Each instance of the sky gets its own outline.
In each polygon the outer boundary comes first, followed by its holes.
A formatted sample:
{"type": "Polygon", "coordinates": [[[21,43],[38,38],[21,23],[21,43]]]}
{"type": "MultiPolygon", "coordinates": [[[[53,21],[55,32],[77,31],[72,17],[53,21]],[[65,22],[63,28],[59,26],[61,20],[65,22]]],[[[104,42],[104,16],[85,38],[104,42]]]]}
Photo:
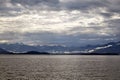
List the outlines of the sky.
{"type": "Polygon", "coordinates": [[[120,41],[120,0],[0,0],[0,43],[22,43],[30,45],[55,45],[76,46],[81,46],[89,44],[101,44],[114,41],[120,41]]]}

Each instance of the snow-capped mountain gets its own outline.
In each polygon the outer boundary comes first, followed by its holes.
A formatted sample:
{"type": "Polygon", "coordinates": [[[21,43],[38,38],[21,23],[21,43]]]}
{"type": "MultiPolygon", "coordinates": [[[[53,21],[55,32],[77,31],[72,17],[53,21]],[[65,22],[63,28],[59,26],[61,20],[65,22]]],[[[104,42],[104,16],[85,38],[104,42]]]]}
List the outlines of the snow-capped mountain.
{"type": "Polygon", "coordinates": [[[52,45],[54,46],[49,45],[37,46],[33,46],[22,44],[17,43],[15,44],[11,44],[3,43],[5,44],[0,44],[0,48],[1,48],[7,51],[14,53],[25,53],[31,51],[43,52],[54,53],[61,53],[65,54],[74,53],[120,53],[120,42],[110,42],[110,43],[102,45],[89,45],[82,47],[77,46],[77,47],[72,46],[70,47],[58,45],[52,45]]]}
{"type": "Polygon", "coordinates": [[[120,53],[120,42],[113,42],[103,45],[97,47],[88,51],[88,52],[93,53],[120,53]]]}
{"type": "Polygon", "coordinates": [[[32,51],[45,52],[56,52],[56,51],[60,52],[61,50],[61,52],[65,51],[66,47],[65,49],[65,46],[56,45],[54,46],[49,45],[51,46],[47,45],[39,46],[32,46],[19,43],[14,44],[10,44],[4,43],[5,44],[0,44],[0,47],[10,52],[17,53],[22,53],[32,51]]]}
{"type": "Polygon", "coordinates": [[[83,53],[87,50],[95,48],[97,46],[93,46],[87,45],[89,46],[81,47],[77,46],[77,47],[72,46],[70,47],[71,46],[67,47],[69,46],[55,45],[50,46],[52,45],[47,45],[37,46],[39,45],[35,46],[32,46],[19,43],[11,44],[3,43],[5,44],[0,44],[0,47],[10,52],[17,53],[22,53],[32,51],[44,52],[55,53],[83,53]]]}

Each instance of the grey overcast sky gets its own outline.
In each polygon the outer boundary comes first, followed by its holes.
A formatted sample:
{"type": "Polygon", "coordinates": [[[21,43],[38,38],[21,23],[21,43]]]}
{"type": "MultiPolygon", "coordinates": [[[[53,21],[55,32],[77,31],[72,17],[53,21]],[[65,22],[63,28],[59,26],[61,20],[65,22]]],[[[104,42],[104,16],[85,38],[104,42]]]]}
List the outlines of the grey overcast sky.
{"type": "Polygon", "coordinates": [[[114,41],[119,41],[120,39],[120,0],[0,0],[0,43],[22,43],[32,45],[70,45],[79,46],[89,44],[99,44],[114,41]]]}

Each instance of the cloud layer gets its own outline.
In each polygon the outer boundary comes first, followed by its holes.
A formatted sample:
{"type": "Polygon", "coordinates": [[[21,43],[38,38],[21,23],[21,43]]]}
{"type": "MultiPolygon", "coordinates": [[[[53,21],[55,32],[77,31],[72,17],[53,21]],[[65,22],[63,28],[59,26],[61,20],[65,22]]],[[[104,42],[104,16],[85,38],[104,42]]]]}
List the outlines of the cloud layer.
{"type": "Polygon", "coordinates": [[[96,44],[108,42],[113,41],[119,41],[120,39],[120,31],[119,33],[120,27],[120,5],[119,7],[120,1],[118,0],[0,0],[0,43],[6,42],[11,43],[15,43],[19,42],[27,44],[43,45],[50,44],[72,45],[76,46],[96,43],[96,44]]]}

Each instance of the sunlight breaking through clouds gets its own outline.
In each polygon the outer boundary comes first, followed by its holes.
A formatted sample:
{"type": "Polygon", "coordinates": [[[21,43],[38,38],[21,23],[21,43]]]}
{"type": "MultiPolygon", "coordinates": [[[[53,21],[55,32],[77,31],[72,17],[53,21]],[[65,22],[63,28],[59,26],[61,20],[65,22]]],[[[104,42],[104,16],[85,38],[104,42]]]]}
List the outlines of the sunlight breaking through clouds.
{"type": "Polygon", "coordinates": [[[16,32],[34,32],[45,31],[57,33],[62,33],[62,31],[70,33],[69,32],[70,29],[80,26],[78,27],[86,27],[84,28],[89,27],[97,27],[105,25],[106,24],[102,22],[105,20],[101,16],[94,14],[83,13],[79,11],[75,11],[77,10],[73,11],[41,11],[39,12],[37,11],[31,14],[32,13],[28,14],[24,14],[16,17],[17,16],[13,17],[6,17],[0,18],[1,23],[0,21],[2,27],[1,28],[6,31],[5,25],[8,29],[7,29],[9,32],[9,28],[12,28],[16,30],[14,31],[19,30],[16,32]],[[97,16],[94,16],[95,15],[97,16]],[[2,24],[3,23],[5,24],[2,24]]]}
{"type": "Polygon", "coordinates": [[[63,44],[70,45],[68,44],[75,45],[81,45],[92,43],[99,43],[100,40],[102,44],[103,43],[109,41],[116,41],[120,40],[120,36],[119,34],[120,26],[119,28],[120,22],[120,7],[118,3],[120,3],[120,1],[118,0],[105,0],[101,1],[97,0],[80,0],[82,1],[76,0],[0,0],[0,41],[1,43],[6,42],[14,43],[21,42],[27,44],[39,44],[37,45],[44,44],[63,44]],[[88,43],[85,42],[87,41],[88,43]]]}

